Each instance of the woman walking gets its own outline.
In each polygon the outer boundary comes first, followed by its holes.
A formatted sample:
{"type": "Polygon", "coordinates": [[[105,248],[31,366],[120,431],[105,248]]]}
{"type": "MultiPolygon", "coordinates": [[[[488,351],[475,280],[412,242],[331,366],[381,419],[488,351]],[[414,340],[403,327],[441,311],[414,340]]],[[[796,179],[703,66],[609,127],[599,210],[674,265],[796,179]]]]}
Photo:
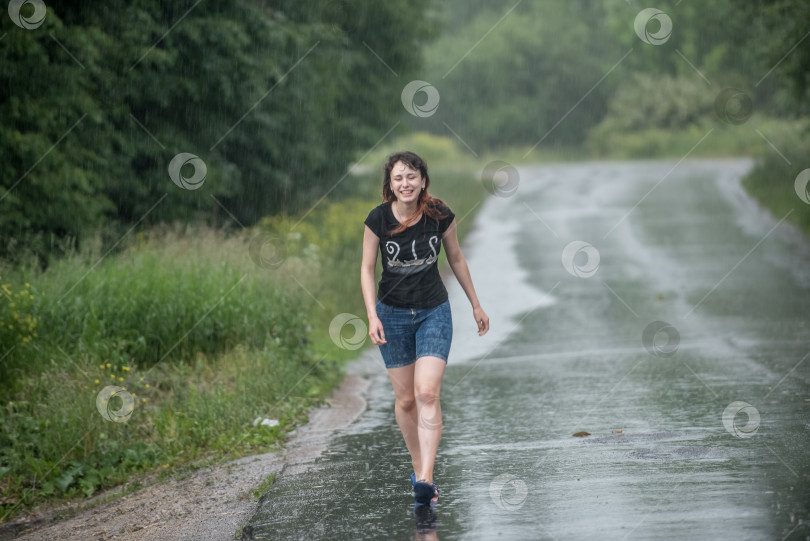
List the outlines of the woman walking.
{"type": "Polygon", "coordinates": [[[361,270],[361,284],[369,322],[369,335],[373,343],[379,346],[395,395],[395,416],[411,458],[414,472],[411,476],[415,500],[422,504],[438,502],[439,491],[433,477],[434,464],[442,430],[442,417],[439,396],[452,338],[452,321],[447,292],[439,274],[437,260],[443,243],[449,265],[471,303],[479,337],[489,331],[489,319],[478,301],[467,264],[459,246],[453,212],[440,200],[431,196],[428,191],[430,180],[426,163],[413,152],[400,152],[390,155],[385,165],[382,191],[383,203],[372,210],[366,219],[361,270]],[[375,274],[378,251],[383,261],[382,277],[375,295],[375,274]]]}

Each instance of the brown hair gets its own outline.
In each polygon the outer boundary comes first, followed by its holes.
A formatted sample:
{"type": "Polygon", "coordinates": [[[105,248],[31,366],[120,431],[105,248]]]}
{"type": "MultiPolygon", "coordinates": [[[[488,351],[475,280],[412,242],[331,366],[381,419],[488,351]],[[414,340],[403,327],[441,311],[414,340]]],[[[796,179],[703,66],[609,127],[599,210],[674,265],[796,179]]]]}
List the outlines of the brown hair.
{"type": "Polygon", "coordinates": [[[384,175],[382,189],[382,198],[384,203],[396,201],[396,197],[390,186],[392,169],[397,162],[401,162],[410,168],[419,171],[425,183],[424,189],[420,192],[417,204],[417,210],[410,218],[392,230],[390,234],[396,234],[406,229],[417,222],[420,212],[424,221],[428,218],[439,220],[445,217],[439,207],[445,205],[443,201],[430,195],[428,190],[430,183],[427,165],[425,161],[415,153],[408,151],[402,151],[390,155],[384,165],[384,175]]]}

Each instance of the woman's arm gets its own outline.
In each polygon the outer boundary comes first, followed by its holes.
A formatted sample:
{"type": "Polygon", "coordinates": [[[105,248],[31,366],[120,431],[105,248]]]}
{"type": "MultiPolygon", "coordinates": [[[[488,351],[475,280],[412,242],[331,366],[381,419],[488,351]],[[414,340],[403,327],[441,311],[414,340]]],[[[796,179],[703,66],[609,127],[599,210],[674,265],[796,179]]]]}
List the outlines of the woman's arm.
{"type": "Polygon", "coordinates": [[[460,247],[457,236],[456,220],[453,221],[443,236],[443,242],[449,264],[458,281],[472,305],[474,318],[478,327],[478,332],[479,336],[485,335],[489,328],[489,318],[481,307],[474,288],[469,269],[460,247]]]}
{"type": "Polygon", "coordinates": [[[374,345],[380,345],[386,343],[383,327],[376,313],[376,293],[375,274],[377,262],[377,255],[379,247],[379,238],[372,232],[368,226],[365,226],[363,245],[363,252],[361,266],[361,287],[367,311],[369,335],[374,345]]]}

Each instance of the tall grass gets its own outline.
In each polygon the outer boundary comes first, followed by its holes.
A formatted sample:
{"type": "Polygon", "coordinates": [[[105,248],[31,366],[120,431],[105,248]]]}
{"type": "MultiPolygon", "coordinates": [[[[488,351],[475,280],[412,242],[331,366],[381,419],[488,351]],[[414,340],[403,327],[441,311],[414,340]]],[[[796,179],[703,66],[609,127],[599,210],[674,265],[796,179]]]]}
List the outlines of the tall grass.
{"type": "MultiPolygon", "coordinates": [[[[5,333],[4,343],[16,341],[4,356],[0,442],[0,476],[3,480],[5,515],[47,498],[87,495],[124,481],[131,473],[182,463],[212,454],[238,455],[278,443],[280,434],[301,420],[307,408],[324,396],[338,380],[339,373],[334,358],[315,359],[311,352],[309,304],[288,280],[256,266],[249,256],[249,235],[226,236],[214,230],[158,231],[138,239],[123,254],[99,261],[96,254],[78,254],[57,263],[43,273],[29,269],[7,270],[2,278],[30,283],[26,315],[34,322],[35,338],[5,333]],[[99,391],[113,384],[133,396],[135,409],[124,423],[107,421],[95,405],[99,391]],[[279,428],[252,427],[255,417],[279,419],[279,428]]],[[[294,273],[302,258],[292,255],[287,272],[294,273]]],[[[120,397],[110,401],[111,410],[118,410],[124,405],[120,397]]],[[[6,299],[3,324],[12,303],[6,299]]]]}

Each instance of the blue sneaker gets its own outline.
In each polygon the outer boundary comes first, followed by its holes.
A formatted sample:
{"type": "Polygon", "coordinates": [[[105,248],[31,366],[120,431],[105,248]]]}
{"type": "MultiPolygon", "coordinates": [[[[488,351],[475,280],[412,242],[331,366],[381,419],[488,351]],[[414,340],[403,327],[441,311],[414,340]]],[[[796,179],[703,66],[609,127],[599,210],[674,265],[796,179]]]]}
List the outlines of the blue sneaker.
{"type": "Polygon", "coordinates": [[[410,481],[412,485],[412,487],[415,486],[416,482],[415,473],[412,473],[410,479],[410,481]]]}
{"type": "Polygon", "coordinates": [[[435,504],[438,500],[439,494],[439,490],[434,481],[429,483],[424,480],[419,480],[414,485],[414,498],[417,503],[425,505],[430,504],[435,504]]]}

